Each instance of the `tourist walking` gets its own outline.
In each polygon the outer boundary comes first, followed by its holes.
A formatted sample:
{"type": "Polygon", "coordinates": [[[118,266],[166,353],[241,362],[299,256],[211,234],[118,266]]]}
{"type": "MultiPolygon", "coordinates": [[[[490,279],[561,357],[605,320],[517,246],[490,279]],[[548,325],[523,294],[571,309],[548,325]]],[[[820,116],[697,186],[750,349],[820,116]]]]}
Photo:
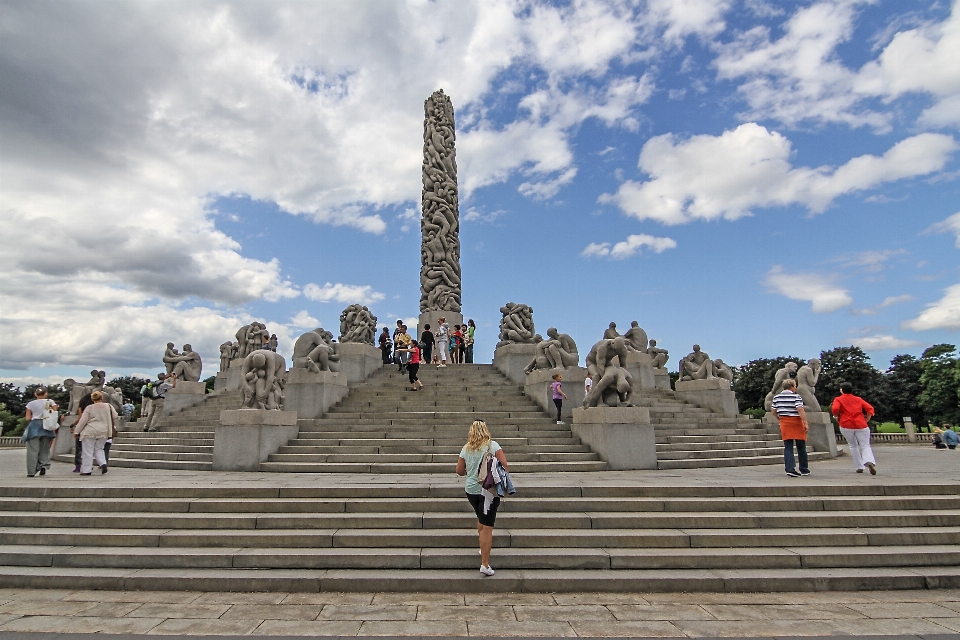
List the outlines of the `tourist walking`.
{"type": "Polygon", "coordinates": [[[391,355],[393,346],[389,333],[389,329],[384,326],[378,340],[378,344],[381,351],[383,364],[390,364],[391,355]]]}
{"type": "Polygon", "coordinates": [[[562,374],[558,372],[552,376],[553,380],[551,385],[553,401],[557,411],[557,424],[560,425],[565,424],[561,418],[563,400],[568,398],[562,390],[562,374]]]}
{"type": "Polygon", "coordinates": [[[465,490],[468,499],[476,514],[478,520],[477,527],[481,560],[480,573],[485,576],[493,576],[495,572],[490,565],[490,559],[496,515],[501,499],[483,488],[479,476],[480,468],[487,454],[494,457],[504,470],[509,471],[508,463],[500,445],[492,439],[485,423],[479,420],[473,422],[469,430],[467,444],[462,448],[457,464],[456,471],[459,476],[465,476],[465,490]]]}
{"type": "Polygon", "coordinates": [[[401,324],[399,330],[395,335],[395,352],[399,361],[399,367],[398,371],[403,372],[409,360],[409,349],[413,341],[407,332],[407,326],[401,324]]]}
{"type": "Polygon", "coordinates": [[[430,324],[425,324],[424,328],[419,337],[419,341],[421,348],[421,361],[427,363],[432,363],[434,346],[436,341],[430,324]]]}
{"type": "Polygon", "coordinates": [[[876,462],[870,443],[871,436],[867,420],[875,414],[874,407],[858,396],[853,394],[853,385],[844,381],[840,386],[841,395],[834,399],[831,409],[832,415],[838,419],[841,433],[849,445],[852,460],[857,473],[863,473],[865,468],[869,469],[871,475],[877,475],[876,462]]]}
{"type": "Polygon", "coordinates": [[[786,379],[783,383],[783,390],[773,398],[773,413],[779,420],[781,434],[784,445],[784,458],[786,474],[791,477],[810,475],[806,445],[807,434],[809,430],[802,397],[796,393],[797,382],[792,379],[786,379]],[[796,447],[797,457],[799,464],[799,473],[794,459],[794,446],[796,447]]]}
{"type": "Polygon", "coordinates": [[[446,367],[447,355],[449,343],[449,326],[446,322],[445,316],[438,318],[438,326],[435,334],[440,360],[437,368],[446,367]]]}
{"type": "Polygon", "coordinates": [[[118,414],[112,405],[103,402],[103,393],[95,390],[90,396],[94,403],[85,409],[78,422],[75,431],[79,436],[83,449],[80,475],[92,475],[92,466],[95,458],[102,474],[107,474],[108,469],[104,451],[104,446],[107,440],[112,437],[118,414]]]}
{"type": "MultiPolygon", "coordinates": [[[[76,422],[71,429],[71,433],[75,439],[75,446],[74,459],[75,467],[72,473],[80,473],[82,461],[82,444],[80,441],[79,435],[76,431],[76,422]]],[[[77,418],[77,423],[82,415],[85,409],[93,404],[92,393],[87,393],[78,401],[77,418]]]]}
{"type": "Polygon", "coordinates": [[[460,325],[454,325],[454,328],[450,335],[449,348],[449,355],[452,364],[460,364],[460,347],[462,343],[462,333],[460,329],[460,325]]]}
{"type": "Polygon", "coordinates": [[[420,345],[414,340],[407,349],[409,356],[409,361],[406,366],[409,380],[412,386],[412,391],[417,391],[422,390],[423,386],[418,377],[418,372],[420,367],[422,356],[420,345]]]}
{"type": "Polygon", "coordinates": [[[156,431],[162,412],[166,395],[171,389],[175,388],[178,377],[176,373],[166,374],[160,373],[158,376],[158,381],[154,384],[152,392],[153,396],[147,421],[143,432],[152,431],[156,431]]]}
{"type": "Polygon", "coordinates": [[[56,434],[56,423],[58,405],[47,398],[47,389],[41,386],[34,391],[35,399],[26,404],[25,416],[28,423],[21,438],[26,446],[26,471],[28,477],[33,477],[38,474],[43,477],[51,466],[50,459],[51,444],[56,434]]]}
{"type": "Polygon", "coordinates": [[[467,325],[465,343],[466,341],[465,363],[474,364],[474,347],[476,327],[473,319],[469,319],[467,325]]]}

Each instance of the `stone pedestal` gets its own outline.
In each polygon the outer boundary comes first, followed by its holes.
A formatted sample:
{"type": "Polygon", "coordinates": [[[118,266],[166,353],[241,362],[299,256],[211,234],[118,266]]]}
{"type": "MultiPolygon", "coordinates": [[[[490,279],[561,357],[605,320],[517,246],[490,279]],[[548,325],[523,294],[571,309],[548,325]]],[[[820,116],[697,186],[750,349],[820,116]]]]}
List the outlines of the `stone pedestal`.
{"type": "Polygon", "coordinates": [[[215,391],[225,390],[230,391],[240,391],[242,359],[235,359],[230,362],[230,366],[227,371],[221,371],[216,374],[214,386],[215,391]]]}
{"type": "Polygon", "coordinates": [[[737,417],[739,412],[735,394],[730,388],[730,384],[728,380],[721,378],[709,378],[709,379],[686,381],[677,381],[676,386],[676,397],[681,400],[723,415],[729,418],[737,417]]]}
{"type": "Polygon", "coordinates": [[[329,372],[323,372],[315,373],[303,368],[295,368],[287,371],[287,380],[284,391],[284,411],[296,411],[299,418],[311,419],[320,417],[348,393],[347,378],[343,373],[329,372]]]}
{"type": "MultiPolygon", "coordinates": [[[[808,412],[806,414],[809,430],[807,437],[807,443],[815,452],[828,452],[832,458],[839,455],[834,427],[829,412],[808,412]]],[[[778,418],[771,412],[767,412],[763,421],[766,427],[767,433],[781,435],[778,418]]]]}
{"type": "Polygon", "coordinates": [[[653,386],[657,389],[672,390],[669,373],[666,368],[654,368],[653,371],[655,384],[653,386]]]}
{"type": "Polygon", "coordinates": [[[408,333],[412,336],[419,336],[426,324],[430,324],[432,332],[436,335],[436,331],[438,324],[438,319],[444,316],[452,334],[454,325],[459,324],[463,326],[464,322],[462,313],[447,311],[427,311],[419,314],[418,325],[416,328],[408,327],[408,333]]]}
{"type": "Polygon", "coordinates": [[[291,411],[239,409],[221,411],[220,424],[216,425],[213,458],[213,470],[232,471],[258,471],[260,463],[266,461],[270,454],[274,453],[298,435],[297,412],[291,411]]]}
{"type": "Polygon", "coordinates": [[[526,378],[525,367],[532,361],[536,354],[536,344],[508,344],[495,349],[492,365],[512,381],[518,384],[525,384],[526,378]]]}
{"type": "MultiPolygon", "coordinates": [[[[62,424],[58,430],[53,445],[53,449],[51,455],[55,455],[70,454],[74,453],[74,449],[76,441],[70,429],[70,425],[74,424],[77,421],[76,416],[69,416],[70,420],[68,425],[62,424]]],[[[62,423],[67,423],[67,417],[65,417],[62,423]]]]}
{"type": "Polygon", "coordinates": [[[346,383],[355,383],[363,381],[382,366],[382,353],[379,348],[372,345],[353,343],[340,343],[337,348],[340,356],[339,367],[339,373],[346,378],[346,383]]]}
{"type": "Polygon", "coordinates": [[[654,428],[650,422],[649,409],[645,407],[594,407],[585,409],[577,407],[573,411],[572,432],[606,461],[612,470],[644,469],[658,469],[654,428]]]}
{"type": "Polygon", "coordinates": [[[568,398],[563,401],[561,415],[564,420],[569,422],[574,408],[580,408],[585,397],[584,382],[587,375],[587,369],[580,367],[569,367],[564,369],[536,370],[526,375],[523,392],[552,416],[556,415],[551,386],[553,382],[552,376],[557,373],[562,373],[562,389],[568,398]]]}
{"type": "Polygon", "coordinates": [[[194,406],[202,402],[205,398],[206,388],[204,382],[194,382],[178,381],[176,387],[169,390],[166,394],[161,415],[167,415],[178,412],[185,408],[194,406]]]}

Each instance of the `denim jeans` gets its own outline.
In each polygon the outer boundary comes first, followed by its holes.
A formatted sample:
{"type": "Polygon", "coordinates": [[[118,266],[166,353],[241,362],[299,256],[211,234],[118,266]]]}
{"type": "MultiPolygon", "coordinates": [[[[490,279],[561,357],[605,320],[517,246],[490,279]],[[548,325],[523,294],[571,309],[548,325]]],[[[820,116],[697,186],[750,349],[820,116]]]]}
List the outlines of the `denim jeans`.
{"type": "Polygon", "coordinates": [[[785,470],[788,472],[797,472],[794,456],[794,444],[796,445],[798,461],[799,461],[799,472],[804,473],[809,472],[806,444],[806,440],[789,440],[784,440],[784,450],[785,470]]]}

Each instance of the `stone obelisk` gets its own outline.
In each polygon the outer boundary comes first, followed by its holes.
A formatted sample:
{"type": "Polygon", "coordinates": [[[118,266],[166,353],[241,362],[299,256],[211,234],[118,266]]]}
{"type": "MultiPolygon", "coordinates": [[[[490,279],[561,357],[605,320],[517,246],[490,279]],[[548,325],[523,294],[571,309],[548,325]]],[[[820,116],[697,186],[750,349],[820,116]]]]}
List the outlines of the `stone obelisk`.
{"type": "Polygon", "coordinates": [[[441,89],[432,94],[425,102],[424,137],[422,175],[422,192],[421,299],[418,333],[428,323],[435,332],[438,318],[445,317],[452,330],[453,324],[463,324],[461,309],[461,282],[458,197],[454,111],[451,100],[441,89]]]}

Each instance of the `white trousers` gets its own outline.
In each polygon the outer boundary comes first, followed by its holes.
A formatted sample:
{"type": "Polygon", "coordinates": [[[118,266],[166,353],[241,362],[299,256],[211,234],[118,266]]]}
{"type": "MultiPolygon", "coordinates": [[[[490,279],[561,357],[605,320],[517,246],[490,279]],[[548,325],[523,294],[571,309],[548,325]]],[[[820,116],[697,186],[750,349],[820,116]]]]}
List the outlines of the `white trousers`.
{"type": "Polygon", "coordinates": [[[441,340],[437,342],[440,360],[444,363],[446,362],[448,354],[448,340],[441,340]]]}
{"type": "Polygon", "coordinates": [[[107,438],[89,438],[81,440],[82,448],[81,473],[92,473],[94,457],[99,467],[107,464],[104,452],[104,448],[107,438]]]}
{"type": "Polygon", "coordinates": [[[841,433],[846,440],[849,446],[851,455],[856,469],[862,470],[867,463],[877,464],[870,443],[870,432],[869,428],[859,429],[849,429],[841,427],[841,433]]]}

